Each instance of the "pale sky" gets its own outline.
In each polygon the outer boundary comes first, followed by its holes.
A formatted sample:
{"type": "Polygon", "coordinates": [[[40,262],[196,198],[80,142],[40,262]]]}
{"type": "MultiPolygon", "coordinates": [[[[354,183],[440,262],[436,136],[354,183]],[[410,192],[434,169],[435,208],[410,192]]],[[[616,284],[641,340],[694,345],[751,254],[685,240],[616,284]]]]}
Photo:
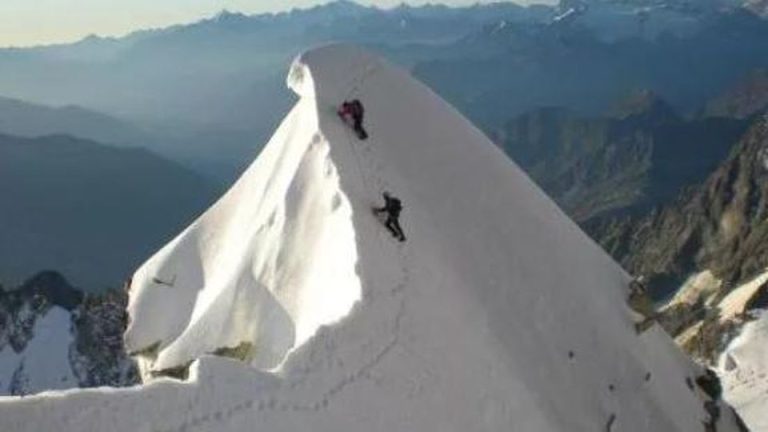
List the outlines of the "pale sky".
{"type": "MultiPolygon", "coordinates": [[[[295,7],[304,7],[326,2],[322,0],[0,0],[0,46],[25,46],[76,41],[90,34],[105,36],[119,36],[139,29],[163,27],[173,24],[192,22],[210,16],[223,9],[251,13],[286,10],[295,7]]],[[[391,8],[404,0],[363,0],[359,3],[391,8]]],[[[477,3],[477,0],[442,0],[445,4],[458,5],[477,3]]],[[[428,2],[421,0],[407,0],[411,4],[422,4],[428,2]]],[[[479,0],[481,4],[493,0],[479,0]]]]}

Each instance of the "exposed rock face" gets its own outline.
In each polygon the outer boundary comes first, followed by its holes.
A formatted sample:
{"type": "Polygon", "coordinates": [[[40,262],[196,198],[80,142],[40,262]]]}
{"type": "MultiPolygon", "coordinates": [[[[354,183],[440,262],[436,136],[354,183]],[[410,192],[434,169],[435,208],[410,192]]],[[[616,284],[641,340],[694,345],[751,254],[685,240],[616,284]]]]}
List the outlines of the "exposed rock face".
{"type": "Polygon", "coordinates": [[[733,144],[744,131],[745,124],[739,120],[720,118],[683,120],[664,102],[649,92],[639,92],[617,106],[610,117],[585,118],[564,109],[548,108],[534,111],[511,120],[497,134],[497,140],[514,159],[576,220],[583,223],[599,217],[621,214],[638,214],[675,199],[683,187],[703,181],[727,155],[733,144]]]}
{"type": "Polygon", "coordinates": [[[18,290],[12,291],[22,299],[32,299],[36,298],[43,299],[53,305],[59,306],[67,310],[71,311],[81,304],[84,296],[82,292],[71,286],[61,274],[53,271],[43,271],[25,282],[18,290]]]}
{"type": "Polygon", "coordinates": [[[133,362],[126,355],[122,335],[127,323],[127,314],[125,310],[128,298],[124,291],[112,290],[103,294],[86,296],[81,306],[72,317],[76,337],[74,350],[70,350],[70,362],[81,387],[118,386],[130,385],[138,382],[138,376],[133,362]]]}
{"type": "MultiPolygon", "coordinates": [[[[729,89],[723,94],[709,103],[706,108],[706,115],[713,116],[728,117],[745,119],[768,109],[768,69],[758,69],[749,74],[745,79],[729,89]]],[[[765,6],[768,8],[768,1],[765,6]]]]}
{"type": "Polygon", "coordinates": [[[751,11],[756,14],[764,17],[768,17],[768,0],[746,0],[745,7],[751,11]]]}
{"type": "MultiPolygon", "coordinates": [[[[760,373],[764,356],[757,355],[743,359],[739,365],[732,359],[733,351],[760,349],[761,343],[757,338],[748,348],[742,335],[761,327],[753,321],[760,318],[768,304],[768,220],[768,117],[758,117],[730,154],[704,182],[685,191],[674,203],[660,207],[645,216],[632,216],[590,221],[586,227],[630,272],[649,276],[651,290],[659,300],[674,292],[674,297],[660,309],[659,322],[694,359],[718,369],[727,384],[726,399],[735,406],[751,427],[761,430],[765,403],[760,400],[762,380],[760,373]]],[[[736,116],[748,113],[740,108],[725,113],[736,116]]],[[[739,430],[748,430],[744,422],[736,415],[739,430]]]]}
{"type": "Polygon", "coordinates": [[[138,382],[133,362],[125,355],[121,336],[126,323],[125,309],[126,295],[119,290],[97,295],[83,293],[70,285],[60,274],[52,271],[44,271],[34,276],[16,289],[7,291],[0,289],[0,394],[24,395],[46,390],[76,387],[113,386],[129,385],[138,382]]]}
{"type": "Polygon", "coordinates": [[[768,120],[759,118],[721,165],[701,186],[686,191],[674,204],[656,210],[641,218],[617,218],[592,224],[588,229],[612,255],[621,261],[630,272],[647,275],[652,278],[652,290],[658,296],[662,296],[677,288],[685,277],[699,270],[710,269],[718,279],[722,280],[724,292],[762,271],[768,264],[768,182],[768,120]]]}
{"type": "Polygon", "coordinates": [[[0,286],[0,331],[0,352],[4,349],[6,344],[16,353],[23,351],[30,339],[34,338],[33,329],[36,319],[48,311],[51,307],[58,306],[69,311],[74,309],[82,302],[83,294],[69,285],[60,274],[50,271],[40,273],[28,280],[17,289],[5,292],[0,286]]]}
{"type": "Polygon", "coordinates": [[[610,114],[614,117],[623,120],[632,119],[634,123],[648,126],[659,125],[680,121],[680,117],[677,113],[674,108],[653,91],[646,89],[642,89],[633,92],[627,97],[620,101],[610,114]]]}

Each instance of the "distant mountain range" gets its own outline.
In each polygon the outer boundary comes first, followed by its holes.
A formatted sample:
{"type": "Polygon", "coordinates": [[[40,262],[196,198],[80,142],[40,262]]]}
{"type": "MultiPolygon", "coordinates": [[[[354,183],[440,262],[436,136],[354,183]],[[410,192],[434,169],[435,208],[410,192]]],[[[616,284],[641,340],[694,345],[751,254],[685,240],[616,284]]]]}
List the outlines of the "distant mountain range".
{"type": "Polygon", "coordinates": [[[749,73],[747,77],[730,87],[721,95],[708,103],[706,107],[705,115],[713,117],[719,117],[748,118],[767,109],[768,109],[768,69],[759,69],[749,73]]]}
{"type": "Polygon", "coordinates": [[[491,26],[452,45],[454,57],[422,61],[415,66],[414,73],[426,81],[485,129],[494,128],[511,117],[538,107],[561,106],[584,114],[597,115],[605,113],[617,101],[634,91],[645,88],[659,95],[684,115],[699,111],[710,100],[749,72],[768,66],[768,57],[761,54],[768,51],[768,22],[740,9],[720,14],[688,17],[697,23],[697,31],[678,34],[663,32],[656,38],[643,38],[638,35],[608,41],[596,30],[577,20],[568,24],[491,26]]]}
{"type": "MultiPolygon", "coordinates": [[[[321,6],[282,13],[249,16],[226,12],[193,24],[139,32],[120,39],[91,37],[75,44],[33,48],[0,50],[0,95],[47,105],[76,105],[131,121],[158,138],[156,144],[172,150],[162,152],[225,181],[231,180],[257,153],[270,133],[289,108],[293,97],[284,84],[285,72],[292,58],[304,48],[333,40],[344,40],[387,47],[410,46],[429,47],[456,40],[480,28],[489,21],[502,18],[515,22],[545,19],[548,8],[523,8],[511,3],[455,9],[442,6],[406,7],[383,10],[346,1],[336,1],[321,6]]],[[[410,63],[420,56],[417,49],[408,48],[402,58],[410,63]]]]}
{"type": "Polygon", "coordinates": [[[700,185],[684,191],[677,198],[642,216],[609,220],[593,229],[601,243],[631,271],[658,280],[657,293],[662,296],[679,287],[689,275],[709,269],[724,283],[723,288],[727,290],[764,271],[768,262],[768,233],[765,216],[768,211],[768,124],[764,117],[755,120],[746,134],[736,144],[730,154],[700,185]]]}
{"type": "MultiPolygon", "coordinates": [[[[598,216],[637,215],[673,199],[683,187],[702,181],[725,156],[745,126],[744,119],[766,102],[750,96],[763,85],[768,56],[768,23],[736,2],[637,1],[563,1],[560,5],[521,7],[510,2],[451,9],[443,6],[403,7],[384,10],[342,0],[303,10],[251,16],[227,12],[196,23],[136,33],[120,39],[91,37],[74,44],[0,51],[0,94],[22,99],[0,99],[0,133],[30,137],[65,134],[123,147],[144,147],[226,184],[257,155],[266,137],[293,101],[282,80],[292,56],[306,46],[339,39],[368,45],[408,67],[482,127],[579,221],[586,222],[598,216]],[[741,88],[732,86],[751,72],[754,78],[741,88]],[[605,23],[624,23],[621,32],[605,23]],[[629,94],[641,95],[637,100],[626,99],[629,94]]],[[[167,194],[193,203],[176,212],[158,212],[173,221],[191,217],[215,187],[178,166],[154,169],[157,179],[168,185],[167,194]],[[187,180],[161,180],[160,172],[187,180]]],[[[156,195],[140,207],[132,204],[148,196],[136,187],[120,201],[126,209],[105,214],[124,226],[175,203],[156,195]]],[[[79,174],[101,169],[84,155],[93,152],[140,158],[136,166],[168,163],[144,151],[80,146],[79,174]]],[[[50,224],[46,235],[72,246],[83,233],[65,232],[64,211],[57,229],[50,224]]],[[[15,277],[47,267],[44,253],[36,266],[5,265],[15,277]]],[[[19,221],[34,221],[41,216],[26,217],[37,209],[26,206],[11,213],[19,221]]],[[[58,247],[45,249],[52,255],[83,261],[58,247]]],[[[48,166],[46,170],[26,168],[31,178],[61,168],[48,166]]],[[[132,175],[116,166],[110,171],[125,179],[132,175]]],[[[86,188],[77,192],[85,199],[96,199],[86,188]]],[[[136,255],[122,254],[121,263],[134,262],[136,255]]],[[[167,230],[159,225],[153,238],[167,230]]],[[[115,180],[102,171],[100,177],[115,180]]],[[[120,236],[131,237],[130,229],[120,236]]]]}
{"type": "Polygon", "coordinates": [[[33,138],[47,135],[60,134],[75,136],[104,143],[125,146],[147,146],[151,144],[149,135],[137,127],[125,121],[97,112],[75,106],[53,107],[25,102],[20,100],[0,97],[0,131],[6,134],[33,138]]]}
{"type": "Polygon", "coordinates": [[[768,113],[753,117],[748,131],[737,141],[728,156],[704,181],[681,192],[677,198],[643,214],[605,219],[585,226],[588,232],[632,274],[643,277],[658,303],[660,311],[659,319],[664,327],[689,354],[702,363],[718,367],[722,374],[737,374],[736,386],[726,380],[726,391],[734,401],[737,396],[743,405],[751,404],[758,414],[753,416],[754,430],[758,430],[765,411],[764,393],[750,390],[764,382],[764,374],[750,375],[750,370],[764,370],[765,356],[750,357],[732,353],[724,355],[735,344],[743,349],[765,349],[763,340],[738,341],[749,325],[756,325],[768,306],[768,201],[768,113]],[[743,386],[753,392],[746,395],[736,396],[743,386]]]}
{"type": "Polygon", "coordinates": [[[736,119],[713,118],[687,120],[676,114],[672,108],[661,100],[646,93],[644,101],[634,100],[632,106],[624,105],[612,115],[586,118],[563,108],[539,109],[512,119],[494,133],[497,141],[576,221],[586,223],[595,219],[620,214],[637,214],[674,199],[683,187],[694,184],[704,179],[723,159],[746,127],[745,123],[736,119]]]}
{"type": "Polygon", "coordinates": [[[762,201],[764,146],[765,119],[762,114],[768,112],[768,91],[763,70],[757,70],[744,76],[706,104],[696,116],[684,117],[652,92],[642,91],[622,100],[602,116],[583,116],[563,108],[542,108],[513,118],[491,133],[494,139],[589,233],[632,273],[649,277],[654,295],[661,299],[673,294],[690,275],[710,270],[721,281],[724,293],[760,273],[768,266],[768,255],[762,252],[762,201]]]}
{"type": "Polygon", "coordinates": [[[222,130],[202,128],[191,130],[185,133],[197,134],[197,140],[187,140],[184,135],[172,127],[160,127],[142,128],[130,121],[74,105],[57,107],[0,97],[0,133],[22,137],[35,138],[50,135],[66,135],[95,141],[115,147],[134,148],[143,148],[176,161],[205,175],[214,181],[221,180],[214,174],[220,170],[233,170],[226,157],[220,156],[232,153],[237,154],[253,150],[253,142],[243,131],[226,129],[222,130]],[[210,145],[203,147],[199,144],[201,138],[216,143],[216,150],[212,150],[210,145]]]}
{"type": "Polygon", "coordinates": [[[763,224],[762,210],[765,191],[764,166],[768,137],[765,116],[768,112],[768,81],[762,69],[746,75],[708,103],[701,117],[692,122],[709,126],[697,134],[690,132],[680,135],[681,151],[678,157],[665,157],[669,175],[655,178],[660,185],[669,187],[666,196],[653,202],[642,211],[609,215],[584,222],[584,226],[605,248],[631,272],[645,275],[655,280],[655,293],[660,299],[674,292],[691,274],[710,271],[721,281],[725,292],[762,272],[768,265],[768,254],[761,252],[763,224]],[[671,187],[691,163],[700,165],[696,175],[679,184],[677,190],[671,187]]]}
{"type": "Polygon", "coordinates": [[[0,274],[6,283],[17,284],[30,275],[42,269],[56,269],[83,289],[96,290],[118,286],[144,257],[169,239],[211,202],[217,193],[217,188],[201,176],[145,150],[105,146],[95,142],[63,135],[28,138],[0,135],[0,195],[3,209],[0,213],[0,274]]]}
{"type": "Polygon", "coordinates": [[[197,23],[135,33],[121,39],[91,37],[74,44],[34,48],[0,50],[0,95],[53,106],[76,105],[136,124],[149,138],[141,140],[150,148],[227,183],[254,157],[293,100],[282,79],[293,56],[306,47],[333,41],[347,41],[366,45],[409,68],[484,128],[496,128],[511,117],[542,106],[560,106],[590,114],[602,113],[608,105],[631,91],[646,88],[655,91],[683,113],[698,108],[726,85],[749,70],[768,64],[761,54],[768,49],[768,23],[728,2],[641,1],[629,2],[585,1],[586,7],[563,2],[559,7],[543,6],[522,7],[510,2],[457,8],[434,5],[380,9],[345,1],[336,1],[308,9],[250,16],[226,11],[197,23]],[[580,11],[571,18],[556,20],[574,6],[580,11]]]}

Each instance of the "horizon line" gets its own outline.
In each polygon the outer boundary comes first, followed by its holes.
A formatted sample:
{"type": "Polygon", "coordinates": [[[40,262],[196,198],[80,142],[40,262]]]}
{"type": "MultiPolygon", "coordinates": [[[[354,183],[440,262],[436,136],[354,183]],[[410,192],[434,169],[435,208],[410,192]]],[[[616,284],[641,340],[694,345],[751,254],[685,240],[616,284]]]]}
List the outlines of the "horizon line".
{"type": "Polygon", "coordinates": [[[68,40],[64,39],[58,41],[24,44],[0,44],[0,51],[8,51],[52,48],[78,44],[91,39],[110,41],[116,41],[143,33],[160,32],[177,28],[190,26],[213,20],[223,15],[240,15],[248,18],[267,17],[273,17],[285,14],[304,12],[338,3],[350,3],[365,9],[381,11],[391,11],[402,8],[411,8],[415,9],[440,6],[452,9],[463,9],[477,7],[484,7],[503,4],[514,4],[525,8],[536,5],[542,5],[547,4],[542,0],[532,0],[528,3],[522,4],[517,0],[496,0],[485,3],[476,0],[472,3],[461,5],[449,5],[440,0],[417,5],[410,5],[404,1],[395,5],[382,7],[377,5],[369,5],[363,4],[356,0],[329,0],[312,6],[300,7],[293,7],[281,10],[258,12],[250,12],[224,7],[213,13],[185,21],[174,22],[157,26],[138,27],[124,32],[113,34],[107,34],[95,32],[73,38],[68,40]]]}

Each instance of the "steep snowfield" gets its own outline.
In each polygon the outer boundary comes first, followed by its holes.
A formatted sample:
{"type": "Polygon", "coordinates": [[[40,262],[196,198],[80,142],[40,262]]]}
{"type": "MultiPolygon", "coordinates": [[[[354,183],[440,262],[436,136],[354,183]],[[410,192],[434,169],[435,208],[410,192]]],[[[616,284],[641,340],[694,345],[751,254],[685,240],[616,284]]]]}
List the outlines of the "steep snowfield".
{"type": "Polygon", "coordinates": [[[329,154],[329,145],[319,133],[313,100],[305,98],[289,115],[260,157],[228,193],[194,224],[140,268],[134,276],[129,313],[132,321],[126,333],[128,350],[141,350],[160,341],[162,350],[152,368],[160,370],[186,363],[203,354],[248,343],[254,345],[251,362],[256,368],[269,369],[280,365],[288,350],[310,338],[321,325],[330,324],[345,316],[361,296],[361,285],[354,267],[358,260],[349,201],[340,188],[338,174],[329,154]]]}
{"type": "Polygon", "coordinates": [[[54,307],[36,321],[32,331],[33,336],[22,352],[16,354],[10,346],[6,346],[0,353],[0,395],[37,393],[45,390],[70,388],[79,385],[70,367],[69,354],[70,347],[74,341],[74,337],[71,332],[70,316],[69,312],[58,307],[54,307]]]}
{"type": "MultiPolygon", "coordinates": [[[[446,103],[406,73],[355,47],[335,45],[306,52],[295,61],[287,81],[301,98],[254,164],[220,201],[135,273],[129,308],[132,320],[125,337],[131,350],[145,352],[144,374],[191,364],[187,381],[156,378],[143,387],[62,392],[0,402],[0,430],[143,431],[155,430],[266,431],[701,431],[706,418],[701,399],[685,382],[699,372],[657,327],[637,337],[624,301],[629,278],[512,163],[490,141],[446,103]],[[401,219],[409,242],[396,243],[370,210],[386,189],[402,199],[406,208],[401,219]],[[335,106],[352,97],[364,102],[369,140],[362,142],[335,116],[335,106]],[[236,347],[247,364],[203,354],[236,347]]],[[[718,431],[731,431],[727,409],[718,431]]]]}
{"type": "Polygon", "coordinates": [[[720,320],[723,321],[733,319],[742,312],[746,312],[747,303],[756,295],[758,291],[768,280],[768,271],[766,271],[752,279],[752,280],[740,286],[729,293],[718,305],[720,309],[720,320]]]}
{"type": "Polygon", "coordinates": [[[753,432],[768,432],[768,413],[765,408],[768,404],[768,312],[763,311],[756,320],[745,325],[740,335],[735,339],[731,343],[720,359],[720,373],[723,383],[725,399],[735,407],[753,432]]]}
{"type": "Polygon", "coordinates": [[[664,304],[664,308],[674,307],[683,304],[692,305],[701,299],[708,301],[715,294],[722,284],[722,281],[716,278],[710,270],[706,270],[691,275],[677,291],[671,299],[664,304]]]}

